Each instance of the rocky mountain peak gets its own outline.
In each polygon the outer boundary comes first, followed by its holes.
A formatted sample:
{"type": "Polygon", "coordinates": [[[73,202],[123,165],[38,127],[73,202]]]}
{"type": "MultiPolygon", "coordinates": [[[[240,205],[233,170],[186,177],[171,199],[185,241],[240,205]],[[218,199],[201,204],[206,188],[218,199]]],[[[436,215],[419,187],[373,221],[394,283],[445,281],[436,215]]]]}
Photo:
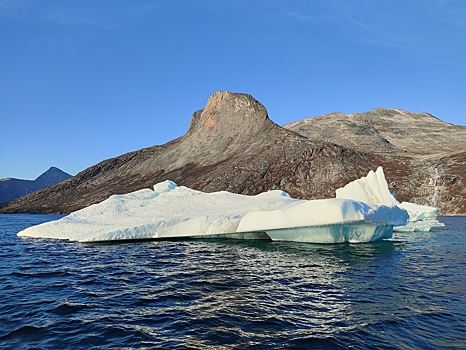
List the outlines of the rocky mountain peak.
{"type": "Polygon", "coordinates": [[[269,119],[266,108],[259,102],[250,95],[241,93],[234,93],[226,91],[217,91],[208,99],[207,103],[203,109],[194,113],[188,132],[188,134],[195,134],[200,133],[205,137],[213,134],[230,135],[234,134],[239,135],[255,134],[266,126],[273,125],[273,122],[269,119]]]}
{"type": "Polygon", "coordinates": [[[43,189],[68,179],[72,176],[55,167],[51,167],[34,180],[27,180],[12,178],[0,179],[0,203],[7,202],[16,198],[24,196],[32,192],[43,189]]]}
{"type": "Polygon", "coordinates": [[[49,179],[55,180],[59,180],[61,181],[70,177],[72,176],[68,174],[60,169],[56,167],[52,166],[47,170],[39,176],[36,179],[36,181],[44,180],[44,178],[47,182],[49,179]]]}
{"type": "Polygon", "coordinates": [[[404,115],[410,113],[406,111],[398,108],[376,107],[378,108],[375,108],[371,111],[368,113],[387,115],[404,115]]]}
{"type": "Polygon", "coordinates": [[[335,113],[300,121],[280,127],[271,121],[264,106],[248,94],[221,91],[212,95],[203,109],[195,112],[187,134],[163,145],[150,147],[105,160],[83,171],[66,181],[0,206],[0,212],[70,212],[104,200],[113,194],[126,193],[144,188],[152,188],[155,183],[170,179],[178,184],[207,192],[225,190],[236,193],[255,194],[273,189],[283,189],[295,197],[308,198],[322,198],[334,196],[334,190],[362,176],[379,165],[385,168],[389,184],[399,200],[439,206],[444,213],[466,213],[465,195],[466,127],[444,123],[426,114],[389,109],[350,114],[335,113]]]}

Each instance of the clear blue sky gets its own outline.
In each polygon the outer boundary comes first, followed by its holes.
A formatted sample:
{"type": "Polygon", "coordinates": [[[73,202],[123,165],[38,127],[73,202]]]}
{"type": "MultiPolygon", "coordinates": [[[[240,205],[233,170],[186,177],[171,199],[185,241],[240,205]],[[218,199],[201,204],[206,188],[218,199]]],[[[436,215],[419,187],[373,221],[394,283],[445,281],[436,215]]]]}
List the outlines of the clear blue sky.
{"type": "Polygon", "coordinates": [[[218,89],[251,93],[267,107],[271,118],[279,124],[334,111],[351,112],[368,110],[379,106],[429,112],[444,120],[458,124],[466,124],[466,0],[384,0],[244,1],[110,0],[0,0],[0,177],[34,178],[53,164],[73,174],[104,159],[143,147],[162,143],[181,135],[186,131],[192,112],[203,107],[209,95],[218,89]]]}

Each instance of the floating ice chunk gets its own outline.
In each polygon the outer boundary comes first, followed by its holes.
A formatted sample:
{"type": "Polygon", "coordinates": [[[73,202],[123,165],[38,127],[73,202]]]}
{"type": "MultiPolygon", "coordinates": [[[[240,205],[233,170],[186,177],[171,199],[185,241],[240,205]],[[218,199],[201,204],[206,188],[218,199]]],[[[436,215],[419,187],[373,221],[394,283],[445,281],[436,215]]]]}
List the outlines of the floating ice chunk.
{"type": "Polygon", "coordinates": [[[407,202],[403,202],[398,206],[408,211],[409,219],[407,225],[398,226],[394,227],[394,230],[400,232],[427,231],[431,231],[432,228],[441,227],[445,226],[445,224],[437,220],[439,209],[434,207],[407,202]]]}
{"type": "Polygon", "coordinates": [[[336,198],[342,198],[363,201],[361,202],[379,205],[396,206],[407,211],[409,215],[408,223],[405,225],[398,225],[394,227],[394,231],[429,231],[434,227],[441,227],[445,225],[437,220],[438,214],[438,208],[407,202],[399,203],[389,191],[389,190],[382,167],[378,167],[375,172],[371,170],[366,177],[363,177],[349,183],[343,187],[336,190],[336,198]]]}
{"type": "Polygon", "coordinates": [[[62,219],[31,227],[19,232],[17,236],[62,239],[82,242],[135,239],[155,239],[185,237],[207,238],[216,237],[286,240],[321,243],[352,242],[365,242],[391,237],[393,225],[401,225],[407,222],[407,211],[394,207],[369,205],[351,200],[331,199],[310,201],[293,199],[284,191],[271,191],[252,196],[239,195],[224,191],[211,193],[197,191],[166,181],[154,186],[154,191],[146,189],[122,195],[114,195],[103,201],[72,213],[62,219]]]}
{"type": "Polygon", "coordinates": [[[360,221],[362,222],[356,222],[340,224],[333,224],[303,227],[278,229],[265,231],[266,235],[271,239],[275,241],[287,241],[311,243],[342,243],[346,242],[353,243],[363,243],[381,240],[391,238],[393,233],[392,226],[379,223],[360,221]]]}
{"type": "Polygon", "coordinates": [[[398,206],[404,209],[409,213],[410,221],[418,221],[430,219],[437,219],[439,212],[438,208],[409,202],[401,202],[398,206]]]}
{"type": "Polygon", "coordinates": [[[369,203],[379,205],[387,205],[389,206],[398,205],[398,202],[390,192],[384,175],[383,168],[379,166],[375,172],[371,170],[367,176],[353,181],[343,187],[336,190],[336,198],[357,200],[365,203],[369,203]]]}
{"type": "Polygon", "coordinates": [[[184,187],[173,187],[173,182],[164,182],[155,186],[158,192],[146,189],[122,195],[114,195],[103,201],[72,213],[59,220],[28,228],[17,235],[24,236],[65,239],[77,241],[91,241],[133,239],[142,239],[164,237],[194,235],[206,233],[227,233],[235,231],[241,217],[249,210],[279,209],[294,199],[282,195],[282,191],[273,191],[255,196],[243,196],[227,192],[205,193],[184,187]]]}
{"type": "Polygon", "coordinates": [[[408,216],[406,211],[397,207],[377,206],[371,206],[358,201],[337,199],[323,199],[321,200],[302,201],[291,206],[278,210],[249,212],[244,216],[239,225],[237,232],[243,232],[264,231],[272,240],[317,243],[341,243],[345,242],[358,243],[374,241],[392,237],[392,226],[405,224],[408,216]]]}
{"type": "Polygon", "coordinates": [[[443,227],[446,225],[436,219],[427,219],[429,220],[415,221],[409,221],[406,225],[396,226],[393,229],[393,231],[400,232],[427,232],[432,230],[432,228],[436,228],[443,227]]]}
{"type": "Polygon", "coordinates": [[[398,208],[391,208],[384,206],[370,206],[366,204],[352,200],[332,199],[323,199],[319,200],[301,201],[293,205],[278,210],[256,211],[247,213],[240,222],[237,232],[246,232],[299,227],[340,224],[364,221],[382,222],[388,225],[397,225],[404,224],[408,217],[405,211],[398,208]]]}

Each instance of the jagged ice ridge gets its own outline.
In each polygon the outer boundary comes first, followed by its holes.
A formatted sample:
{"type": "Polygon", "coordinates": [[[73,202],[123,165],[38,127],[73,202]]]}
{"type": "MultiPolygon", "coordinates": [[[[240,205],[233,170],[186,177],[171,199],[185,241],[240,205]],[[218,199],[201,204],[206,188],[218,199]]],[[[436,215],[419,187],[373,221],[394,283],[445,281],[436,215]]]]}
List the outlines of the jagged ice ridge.
{"type": "Polygon", "coordinates": [[[359,201],[343,199],[301,200],[292,198],[285,192],[277,190],[266,192],[253,196],[234,194],[226,191],[206,193],[177,185],[169,180],[155,185],[153,189],[143,189],[128,194],[114,195],[103,201],[72,213],[58,220],[30,227],[17,234],[22,237],[36,237],[69,240],[83,242],[138,239],[197,238],[217,238],[266,239],[318,243],[367,242],[391,237],[393,225],[404,225],[408,218],[407,211],[396,206],[368,204],[359,201]]]}
{"type": "Polygon", "coordinates": [[[336,190],[336,198],[357,200],[366,203],[371,203],[377,205],[397,206],[407,211],[409,218],[408,222],[404,225],[399,225],[394,227],[394,231],[402,232],[421,231],[429,231],[435,227],[444,227],[443,223],[439,222],[437,218],[439,213],[438,208],[418,204],[409,202],[405,202],[399,203],[393,195],[389,191],[388,185],[382,167],[378,167],[375,172],[371,170],[367,176],[353,181],[343,187],[336,190]]]}

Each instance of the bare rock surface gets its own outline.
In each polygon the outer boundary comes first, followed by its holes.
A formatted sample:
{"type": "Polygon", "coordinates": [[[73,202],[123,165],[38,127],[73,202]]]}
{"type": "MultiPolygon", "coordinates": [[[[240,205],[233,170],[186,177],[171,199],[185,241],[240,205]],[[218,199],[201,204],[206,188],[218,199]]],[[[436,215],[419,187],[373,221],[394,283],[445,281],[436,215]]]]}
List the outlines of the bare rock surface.
{"type": "Polygon", "coordinates": [[[378,108],[368,112],[351,114],[333,113],[313,118],[309,118],[285,125],[287,129],[295,131],[315,141],[328,141],[360,151],[379,155],[383,159],[384,167],[392,187],[400,199],[440,207],[444,214],[466,214],[466,127],[447,123],[427,113],[416,113],[395,109],[378,108]]]}
{"type": "MultiPolygon", "coordinates": [[[[186,134],[166,144],[143,149],[106,160],[84,170],[65,182],[14,201],[0,208],[1,212],[23,212],[64,213],[74,211],[105,199],[112,194],[123,193],[151,187],[158,182],[169,179],[181,185],[208,192],[223,190],[245,194],[254,194],[273,189],[282,189],[299,198],[317,198],[334,197],[334,190],[382,165],[386,171],[388,181],[401,200],[414,199],[423,204],[429,204],[433,201],[448,213],[466,212],[464,194],[466,152],[453,154],[448,153],[403,152],[396,138],[380,133],[378,124],[369,126],[353,122],[354,137],[342,142],[338,137],[339,132],[349,134],[345,121],[340,121],[335,124],[327,123],[326,117],[321,117],[324,126],[317,126],[325,131],[315,131],[314,126],[310,127],[299,122],[280,127],[271,121],[264,106],[249,95],[222,91],[212,94],[204,108],[194,113],[186,134]],[[359,147],[356,140],[359,136],[368,147],[359,147]],[[334,135],[326,133],[328,128],[334,128],[334,135]]],[[[441,126],[447,124],[425,114],[428,120],[441,126]]],[[[428,129],[429,133],[435,134],[434,129],[428,129]]],[[[451,145],[451,151],[456,150],[455,145],[451,145]]],[[[385,119],[386,126],[392,124],[385,119]]]]}
{"type": "Polygon", "coordinates": [[[297,121],[283,126],[286,128],[300,133],[312,139],[332,142],[365,152],[390,153],[409,156],[454,153],[466,149],[466,126],[460,126],[447,123],[427,113],[415,113],[396,109],[378,108],[368,112],[348,114],[338,113],[333,113],[297,121]]]}

